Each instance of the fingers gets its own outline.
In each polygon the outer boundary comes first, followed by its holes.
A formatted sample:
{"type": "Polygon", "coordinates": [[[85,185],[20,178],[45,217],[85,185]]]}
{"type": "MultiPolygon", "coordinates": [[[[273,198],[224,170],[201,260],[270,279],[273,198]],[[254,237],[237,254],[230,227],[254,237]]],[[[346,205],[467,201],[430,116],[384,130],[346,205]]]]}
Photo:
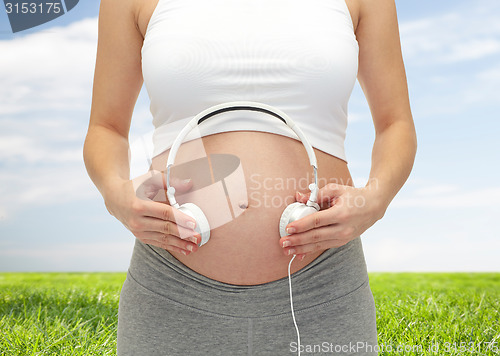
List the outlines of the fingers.
{"type": "Polygon", "coordinates": [[[297,257],[299,261],[303,261],[303,259],[304,259],[306,255],[304,254],[297,254],[297,257]]]}
{"type": "Polygon", "coordinates": [[[137,200],[132,206],[133,214],[133,218],[129,219],[127,227],[135,236],[143,242],[168,250],[180,252],[186,255],[192,252],[197,251],[198,245],[201,241],[201,235],[194,230],[196,225],[194,219],[178,210],[166,204],[148,201],[137,200]]]}
{"type": "Polygon", "coordinates": [[[157,218],[145,217],[144,220],[143,228],[145,231],[158,232],[165,235],[171,235],[183,239],[188,239],[195,240],[193,238],[201,238],[201,236],[194,230],[179,225],[171,221],[158,219],[157,218]]]}
{"type": "Polygon", "coordinates": [[[303,254],[325,250],[329,248],[338,247],[343,245],[349,241],[349,238],[352,232],[347,228],[337,225],[328,226],[298,234],[294,234],[281,238],[279,242],[281,247],[283,247],[283,253],[286,255],[303,254]]]}
{"type": "Polygon", "coordinates": [[[196,243],[180,239],[174,236],[165,235],[157,232],[144,232],[141,237],[140,240],[144,243],[150,244],[166,250],[178,252],[183,254],[187,256],[192,252],[196,252],[199,248],[196,243]]]}
{"type": "Polygon", "coordinates": [[[339,222],[337,215],[333,209],[333,207],[326,210],[321,210],[319,211],[292,222],[287,225],[286,230],[288,234],[300,233],[339,222]]]}
{"type": "Polygon", "coordinates": [[[318,193],[318,199],[319,203],[324,203],[333,199],[341,195],[345,192],[345,186],[340,184],[333,183],[329,183],[320,189],[318,193]]]}
{"type": "Polygon", "coordinates": [[[152,217],[158,219],[165,221],[170,221],[176,223],[176,224],[189,229],[194,229],[196,226],[196,222],[193,218],[177,209],[174,208],[169,205],[161,203],[155,202],[147,202],[143,202],[143,208],[142,206],[144,216],[152,217]]]}
{"type": "MultiPolygon", "coordinates": [[[[345,192],[346,186],[334,183],[330,183],[322,187],[318,192],[317,203],[323,207],[330,207],[335,200],[341,195],[345,192]]],[[[295,198],[297,202],[300,202],[305,204],[308,200],[310,196],[310,191],[304,194],[300,192],[296,192],[295,198]]]]}

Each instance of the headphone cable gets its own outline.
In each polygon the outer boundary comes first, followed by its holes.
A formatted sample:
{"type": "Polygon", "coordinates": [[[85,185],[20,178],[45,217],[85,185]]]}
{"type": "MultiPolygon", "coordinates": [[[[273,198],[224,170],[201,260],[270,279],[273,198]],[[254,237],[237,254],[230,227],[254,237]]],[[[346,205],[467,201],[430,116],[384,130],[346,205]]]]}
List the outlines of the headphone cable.
{"type": "Polygon", "coordinates": [[[298,344],[297,349],[298,347],[298,356],[300,356],[300,335],[298,327],[296,322],[293,304],[292,288],[291,283],[291,276],[290,269],[292,261],[295,259],[296,255],[294,254],[289,263],[288,268],[289,285],[290,301],[292,316],[294,324],[296,329],[298,344]]]}

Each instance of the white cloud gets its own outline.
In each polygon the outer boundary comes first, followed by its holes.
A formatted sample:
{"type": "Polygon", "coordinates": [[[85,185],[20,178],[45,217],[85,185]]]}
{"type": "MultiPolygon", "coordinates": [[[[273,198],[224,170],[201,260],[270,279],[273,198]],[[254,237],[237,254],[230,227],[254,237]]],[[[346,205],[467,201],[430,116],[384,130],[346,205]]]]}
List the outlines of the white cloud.
{"type": "Polygon", "coordinates": [[[7,171],[0,176],[0,194],[5,215],[10,216],[14,213],[26,207],[60,204],[66,202],[98,198],[97,192],[87,175],[82,164],[81,166],[70,165],[67,167],[60,165],[55,166],[48,169],[44,167],[36,167],[24,169],[17,171],[7,171]]]}
{"type": "Polygon", "coordinates": [[[490,68],[484,70],[478,73],[477,78],[481,80],[490,81],[496,81],[496,82],[500,81],[500,65],[497,65],[497,66],[490,68]]]}
{"type": "Polygon", "coordinates": [[[500,248],[500,241],[496,239],[482,239],[475,241],[465,234],[453,230],[453,237],[441,236],[436,236],[434,241],[422,241],[413,233],[410,238],[406,236],[396,237],[388,237],[381,234],[373,234],[363,240],[364,248],[368,267],[370,271],[411,271],[415,272],[462,271],[466,272],[481,271],[500,271],[500,263],[497,255],[500,248]]]}
{"type": "Polygon", "coordinates": [[[97,18],[90,18],[75,22],[66,27],[54,27],[47,31],[42,31],[13,39],[0,41],[0,80],[2,84],[0,88],[0,161],[4,166],[4,171],[0,177],[0,191],[5,215],[10,216],[24,206],[52,204],[73,199],[84,199],[95,194],[83,167],[82,148],[90,111],[91,93],[97,41],[97,18]]]}
{"type": "Polygon", "coordinates": [[[20,161],[29,164],[41,162],[45,164],[49,162],[59,163],[82,162],[82,147],[69,147],[64,149],[44,140],[38,140],[35,138],[27,136],[19,136],[21,135],[3,137],[0,134],[0,160],[4,162],[13,161],[20,161]]]}
{"type": "Polygon", "coordinates": [[[431,196],[435,196],[441,194],[445,194],[449,193],[458,192],[460,188],[459,185],[455,184],[437,184],[439,185],[434,185],[423,188],[419,188],[414,191],[414,194],[418,196],[426,197],[431,196]]]}
{"type": "Polygon", "coordinates": [[[488,188],[465,191],[462,186],[443,184],[431,186],[426,190],[420,189],[426,181],[411,181],[401,198],[397,197],[383,218],[362,235],[368,267],[373,271],[500,271],[500,261],[497,256],[500,249],[500,241],[499,237],[500,223],[498,216],[500,208],[497,202],[500,194],[500,189],[488,188]]]}
{"type": "MultiPolygon", "coordinates": [[[[77,21],[65,27],[53,27],[48,31],[42,31],[13,39],[0,41],[0,115],[0,161],[4,166],[0,181],[1,206],[0,219],[8,219],[24,208],[33,205],[50,205],[73,200],[96,199],[97,191],[88,176],[83,163],[83,145],[90,113],[93,77],[97,44],[97,17],[77,21]]],[[[133,141],[138,132],[145,131],[146,122],[151,125],[147,96],[143,90],[139,97],[132,123],[131,136],[133,141]]],[[[137,157],[137,148],[135,144],[131,150],[137,157]]],[[[143,154],[140,158],[142,163],[147,162],[143,154]]]]}
{"type": "Polygon", "coordinates": [[[391,205],[398,208],[404,207],[408,207],[412,208],[416,207],[430,209],[439,209],[446,208],[450,209],[469,208],[477,208],[498,207],[500,199],[500,187],[496,187],[476,189],[469,187],[465,187],[459,188],[455,186],[431,186],[427,188],[421,188],[410,196],[406,195],[395,199],[391,205]]]}
{"type": "Polygon", "coordinates": [[[45,247],[29,248],[30,247],[17,248],[7,247],[3,246],[0,250],[0,271],[126,271],[129,264],[134,244],[134,239],[129,238],[127,241],[121,242],[78,243],[54,245],[45,247]]]}
{"type": "Polygon", "coordinates": [[[6,211],[5,207],[0,206],[0,222],[3,221],[7,220],[8,218],[7,209],[6,211]]]}
{"type": "Polygon", "coordinates": [[[0,114],[4,115],[9,114],[24,113],[28,111],[39,112],[46,110],[79,109],[88,110],[91,96],[91,89],[97,44],[97,18],[90,18],[78,21],[66,27],[54,27],[49,31],[43,31],[10,40],[0,41],[0,80],[2,84],[0,88],[0,114]]]}
{"type": "Polygon", "coordinates": [[[484,8],[475,4],[472,8],[469,4],[466,8],[455,8],[449,13],[416,20],[400,22],[401,39],[405,60],[424,65],[431,65],[450,63],[479,59],[494,54],[500,53],[500,28],[497,13],[491,9],[496,4],[483,4],[491,10],[485,13],[484,8]]]}
{"type": "Polygon", "coordinates": [[[408,78],[412,107],[417,123],[422,119],[439,120],[450,120],[450,125],[455,125],[457,121],[469,119],[470,114],[485,108],[496,110],[500,91],[499,67],[500,57],[500,23],[497,18],[500,11],[500,1],[480,0],[471,5],[467,2],[457,2],[451,6],[446,6],[446,12],[440,14],[438,9],[426,17],[400,22],[401,40],[408,78]],[[468,111],[469,117],[463,115],[468,111]]]}
{"type": "Polygon", "coordinates": [[[456,62],[468,60],[473,60],[482,58],[491,54],[495,54],[500,52],[500,40],[491,38],[478,38],[476,39],[471,39],[464,43],[456,43],[451,47],[451,51],[447,55],[443,56],[443,62],[456,62]]]}
{"type": "Polygon", "coordinates": [[[463,93],[460,98],[462,102],[469,106],[476,105],[486,105],[498,107],[498,100],[500,97],[500,63],[500,57],[497,62],[493,66],[485,68],[486,69],[481,68],[464,88],[463,93]]]}

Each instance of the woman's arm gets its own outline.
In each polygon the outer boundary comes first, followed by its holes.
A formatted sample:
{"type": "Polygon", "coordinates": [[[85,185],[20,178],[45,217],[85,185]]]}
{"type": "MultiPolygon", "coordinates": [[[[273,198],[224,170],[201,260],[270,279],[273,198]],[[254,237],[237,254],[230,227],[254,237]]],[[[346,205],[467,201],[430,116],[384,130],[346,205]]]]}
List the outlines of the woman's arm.
{"type": "MultiPolygon", "coordinates": [[[[175,211],[168,205],[137,197],[135,184],[129,180],[129,148],[128,137],[132,113],[143,82],[141,64],[141,50],[143,39],[137,26],[136,16],[138,0],[102,0],[100,5],[99,20],[98,43],[90,119],[88,131],[84,146],[84,159],[88,174],[102,195],[108,211],[124,224],[140,240],[163,248],[187,254],[197,249],[196,243],[202,238],[194,231],[194,220],[179,211],[175,211]],[[190,238],[194,243],[179,238],[190,238]]],[[[151,182],[155,182],[158,177],[152,177],[151,182]]]]}
{"type": "Polygon", "coordinates": [[[363,90],[372,114],[376,135],[372,153],[372,163],[369,180],[366,187],[373,190],[376,198],[381,204],[380,209],[384,211],[408,178],[413,165],[417,144],[416,135],[410,107],[406,76],[401,51],[396,9],[394,0],[362,0],[360,8],[360,19],[357,29],[357,36],[360,49],[358,80],[363,90]]]}
{"type": "Polygon", "coordinates": [[[90,177],[104,197],[116,185],[129,180],[129,175],[128,136],[133,109],[143,82],[142,76],[140,52],[142,41],[140,34],[134,26],[134,0],[102,0],[100,6],[98,26],[99,30],[90,119],[88,131],[84,146],[84,160],[90,177]]]}
{"type": "MultiPolygon", "coordinates": [[[[396,10],[394,0],[359,0],[359,18],[356,29],[356,34],[360,49],[358,79],[366,97],[372,114],[376,135],[372,153],[372,164],[369,180],[364,188],[356,188],[335,184],[328,184],[320,190],[318,200],[320,204],[328,208],[291,223],[287,226],[290,235],[279,240],[285,254],[305,254],[315,251],[341,246],[361,234],[383,216],[389,204],[407,179],[412,168],[416,151],[416,136],[409,101],[405,71],[401,51],[396,10]]],[[[297,196],[297,201],[305,203],[309,196],[297,196]]]]}

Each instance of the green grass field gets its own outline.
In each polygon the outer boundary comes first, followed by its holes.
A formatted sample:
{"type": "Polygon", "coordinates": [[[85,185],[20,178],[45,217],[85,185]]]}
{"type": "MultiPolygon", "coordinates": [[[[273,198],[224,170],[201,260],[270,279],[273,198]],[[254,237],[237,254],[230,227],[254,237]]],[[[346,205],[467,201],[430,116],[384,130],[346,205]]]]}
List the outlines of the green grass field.
{"type": "MultiPolygon", "coordinates": [[[[500,273],[370,273],[370,280],[377,307],[377,318],[379,337],[380,355],[500,355],[499,307],[500,303],[500,273]]],[[[125,273],[0,273],[0,355],[115,355],[116,341],[117,312],[120,288],[125,278],[125,273]]]]}

